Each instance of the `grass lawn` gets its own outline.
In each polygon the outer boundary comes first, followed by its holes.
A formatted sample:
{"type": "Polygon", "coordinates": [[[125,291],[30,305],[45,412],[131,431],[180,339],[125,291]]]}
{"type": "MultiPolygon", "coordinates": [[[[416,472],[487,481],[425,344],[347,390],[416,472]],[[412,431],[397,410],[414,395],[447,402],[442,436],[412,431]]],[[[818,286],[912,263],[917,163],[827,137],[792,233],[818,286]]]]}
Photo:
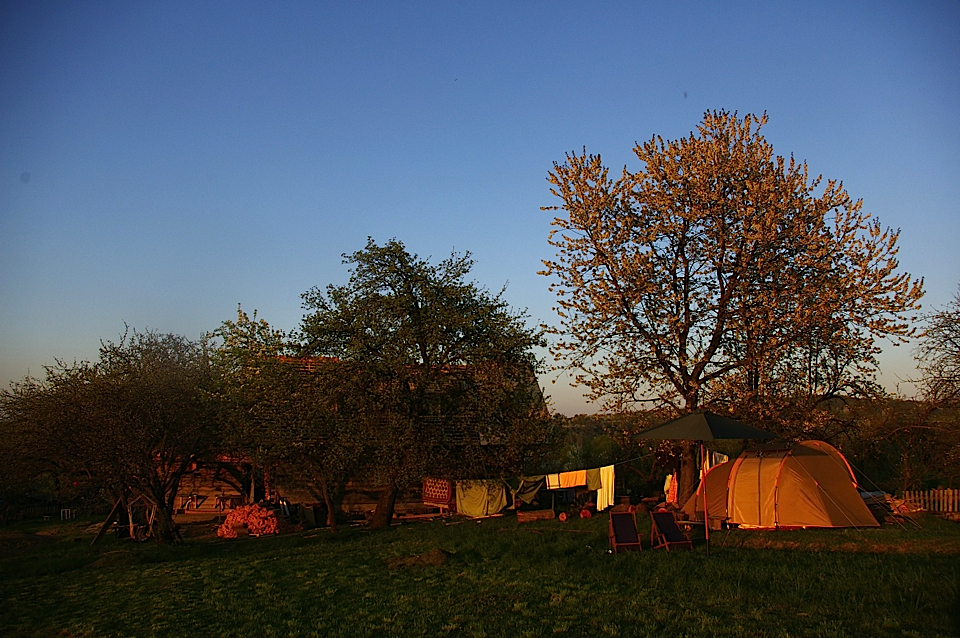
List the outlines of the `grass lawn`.
{"type": "MultiPolygon", "coordinates": [[[[378,532],[347,528],[335,536],[323,529],[283,536],[221,541],[209,536],[189,538],[184,547],[162,548],[107,537],[91,548],[91,521],[22,522],[0,527],[0,636],[370,636],[395,635],[534,636],[960,636],[960,524],[929,517],[914,525],[867,530],[819,530],[784,532],[737,531],[714,533],[709,558],[699,543],[692,552],[650,551],[614,555],[607,552],[607,518],[603,516],[564,523],[554,520],[520,525],[511,517],[469,521],[461,519],[407,524],[378,532]]],[[[192,530],[211,531],[210,523],[192,530]]]]}

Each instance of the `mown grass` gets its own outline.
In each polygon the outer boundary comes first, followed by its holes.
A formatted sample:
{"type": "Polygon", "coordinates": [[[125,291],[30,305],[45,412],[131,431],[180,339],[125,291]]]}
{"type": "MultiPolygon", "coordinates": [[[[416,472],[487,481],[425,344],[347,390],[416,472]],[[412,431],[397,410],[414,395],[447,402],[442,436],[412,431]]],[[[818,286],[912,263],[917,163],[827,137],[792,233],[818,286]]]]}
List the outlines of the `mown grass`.
{"type": "Polygon", "coordinates": [[[502,636],[960,636],[960,524],[926,518],[921,527],[783,532],[734,531],[715,535],[709,558],[700,544],[691,552],[650,551],[615,555],[607,553],[607,518],[519,525],[509,517],[473,522],[438,521],[405,525],[379,532],[348,528],[335,536],[325,531],[222,542],[202,538],[173,549],[108,538],[91,549],[89,523],[22,523],[0,528],[0,634],[18,636],[330,636],[429,635],[502,636]]]}

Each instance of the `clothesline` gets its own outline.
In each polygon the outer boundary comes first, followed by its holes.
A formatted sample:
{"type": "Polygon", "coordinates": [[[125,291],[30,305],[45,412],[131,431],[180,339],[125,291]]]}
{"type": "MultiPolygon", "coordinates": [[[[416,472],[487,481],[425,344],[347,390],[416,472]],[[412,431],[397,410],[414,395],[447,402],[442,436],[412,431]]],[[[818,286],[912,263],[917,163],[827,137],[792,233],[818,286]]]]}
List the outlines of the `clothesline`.
{"type": "MultiPolygon", "coordinates": [[[[543,475],[513,477],[511,480],[505,479],[455,481],[457,508],[460,513],[473,517],[487,516],[498,512],[507,505],[507,488],[514,500],[519,499],[526,503],[531,503],[541,489],[552,490],[579,487],[586,487],[590,490],[597,490],[596,505],[598,511],[614,505],[615,477],[615,466],[611,464],[602,467],[543,475]]],[[[425,481],[425,495],[427,490],[425,481]]]]}
{"type": "Polygon", "coordinates": [[[599,467],[540,475],[513,477],[517,487],[508,484],[507,479],[477,480],[457,480],[453,485],[448,481],[440,479],[425,479],[424,484],[424,502],[433,502],[445,505],[449,504],[455,488],[458,509],[461,513],[474,517],[487,516],[500,511],[507,505],[507,488],[514,499],[519,498],[525,502],[530,503],[540,489],[561,489],[586,486],[597,491],[596,506],[599,511],[614,505],[615,466],[633,462],[654,455],[649,453],[599,467]]]}
{"type": "MultiPolygon", "coordinates": [[[[614,466],[621,465],[633,462],[648,457],[655,456],[655,453],[647,453],[627,460],[614,462],[606,465],[610,465],[614,466]]],[[[574,472],[578,471],[582,471],[586,469],[594,469],[592,468],[583,468],[576,470],[569,470],[574,472]]],[[[550,472],[554,474],[561,472],[550,472]]]]}
{"type": "Polygon", "coordinates": [[[613,463],[613,465],[620,465],[634,462],[634,461],[656,455],[653,453],[649,453],[639,456],[623,461],[613,463]]]}
{"type": "MultiPolygon", "coordinates": [[[[615,462],[614,465],[619,465],[628,463],[645,458],[652,456],[655,456],[656,453],[652,452],[640,456],[634,457],[630,459],[623,461],[615,462]]],[[[721,454],[717,452],[706,450],[712,455],[721,454]]]]}

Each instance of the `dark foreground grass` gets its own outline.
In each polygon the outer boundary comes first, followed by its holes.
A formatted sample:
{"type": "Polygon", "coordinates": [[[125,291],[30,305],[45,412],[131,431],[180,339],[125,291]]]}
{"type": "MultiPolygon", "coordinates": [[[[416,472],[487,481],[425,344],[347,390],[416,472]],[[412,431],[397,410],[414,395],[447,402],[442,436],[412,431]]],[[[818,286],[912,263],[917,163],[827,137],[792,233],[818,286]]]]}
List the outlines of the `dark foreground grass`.
{"type": "Polygon", "coordinates": [[[82,523],[21,524],[0,528],[0,634],[14,636],[369,636],[394,635],[537,636],[955,636],[960,635],[960,525],[931,518],[921,521],[922,527],[767,533],[743,531],[716,534],[709,558],[700,544],[693,552],[645,551],[618,555],[607,554],[606,518],[521,525],[507,517],[449,525],[442,521],[406,525],[379,532],[348,529],[335,536],[325,531],[227,542],[195,540],[182,547],[164,549],[107,539],[91,549],[91,534],[82,523]]]}

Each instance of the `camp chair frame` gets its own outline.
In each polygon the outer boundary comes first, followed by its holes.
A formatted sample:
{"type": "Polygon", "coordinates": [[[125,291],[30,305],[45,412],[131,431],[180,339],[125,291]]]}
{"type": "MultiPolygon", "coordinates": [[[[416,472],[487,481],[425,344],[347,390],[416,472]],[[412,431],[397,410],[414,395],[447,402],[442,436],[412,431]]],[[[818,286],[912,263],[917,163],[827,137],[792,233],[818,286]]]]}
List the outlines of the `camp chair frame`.
{"type": "Polygon", "coordinates": [[[625,511],[611,511],[609,513],[609,541],[611,549],[614,553],[619,553],[623,551],[640,551],[642,547],[641,541],[637,532],[636,519],[633,512],[625,511]]]}
{"type": "Polygon", "coordinates": [[[656,511],[650,513],[651,519],[651,544],[653,548],[665,548],[668,552],[672,549],[692,549],[692,542],[679,528],[674,513],[667,511],[656,511]]]}

